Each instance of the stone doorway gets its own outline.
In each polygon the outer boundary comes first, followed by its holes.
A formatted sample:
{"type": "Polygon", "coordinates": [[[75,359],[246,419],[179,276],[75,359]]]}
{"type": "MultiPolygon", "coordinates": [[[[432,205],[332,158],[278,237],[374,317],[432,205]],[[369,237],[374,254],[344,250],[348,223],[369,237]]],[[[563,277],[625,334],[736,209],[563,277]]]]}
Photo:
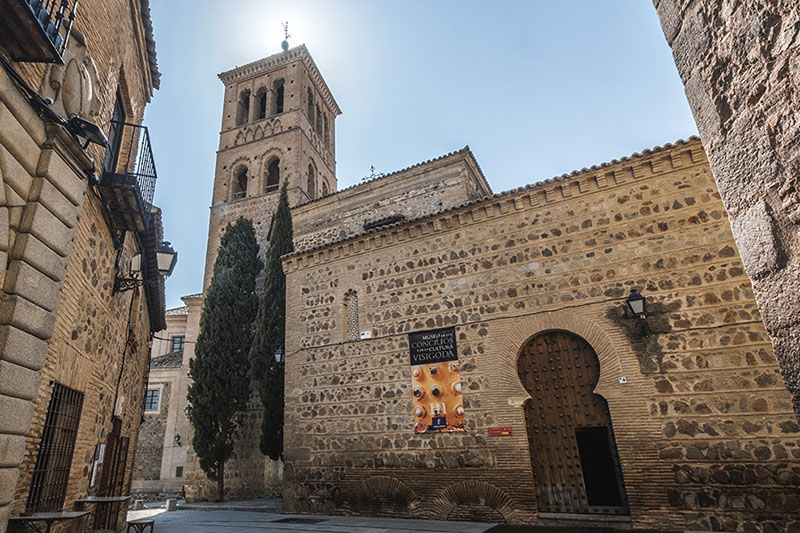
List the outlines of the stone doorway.
{"type": "Polygon", "coordinates": [[[531,397],[524,406],[531,458],[539,512],[550,513],[605,514],[621,515],[629,512],[608,406],[606,400],[593,392],[600,375],[599,361],[592,347],[582,338],[564,331],[546,331],[532,338],[523,346],[518,359],[518,373],[521,381],[531,397]]]}

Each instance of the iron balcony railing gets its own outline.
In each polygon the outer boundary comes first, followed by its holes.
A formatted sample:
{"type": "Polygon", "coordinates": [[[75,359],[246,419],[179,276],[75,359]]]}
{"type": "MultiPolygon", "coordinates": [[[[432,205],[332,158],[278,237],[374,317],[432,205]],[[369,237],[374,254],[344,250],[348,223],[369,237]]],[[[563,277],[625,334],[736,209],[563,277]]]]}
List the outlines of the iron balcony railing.
{"type": "Polygon", "coordinates": [[[112,120],[109,135],[109,151],[105,161],[101,187],[109,190],[109,206],[116,216],[119,229],[143,231],[149,227],[151,209],[155,191],[157,175],[148,128],[141,125],[112,120]]]}
{"type": "Polygon", "coordinates": [[[3,0],[0,4],[0,41],[6,48],[10,56],[17,61],[40,61],[60,63],[67,45],[75,17],[78,0],[3,0]]]}

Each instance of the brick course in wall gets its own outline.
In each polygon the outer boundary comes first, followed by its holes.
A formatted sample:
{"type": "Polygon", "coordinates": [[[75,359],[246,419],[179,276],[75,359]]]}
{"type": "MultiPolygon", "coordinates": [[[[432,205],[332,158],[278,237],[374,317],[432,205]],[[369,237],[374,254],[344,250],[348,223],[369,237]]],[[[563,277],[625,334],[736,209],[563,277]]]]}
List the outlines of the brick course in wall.
{"type": "Polygon", "coordinates": [[[537,517],[536,491],[522,406],[530,399],[517,374],[517,359],[523,345],[539,331],[566,330],[587,340],[598,356],[601,372],[595,391],[608,401],[634,526],[763,531],[799,525],[800,434],[728,222],[700,142],[695,138],[458,207],[387,229],[377,229],[287,257],[286,457],[284,506],[290,512],[362,513],[425,518],[468,518],[532,523],[537,517]],[[456,327],[468,430],[461,434],[414,434],[407,333],[446,326],[456,327]],[[358,291],[360,330],[372,333],[369,340],[345,342],[343,299],[348,290],[358,291]],[[635,287],[648,297],[649,308],[645,327],[626,313],[625,297],[635,287]],[[488,427],[513,427],[512,436],[489,436],[488,427]]]}

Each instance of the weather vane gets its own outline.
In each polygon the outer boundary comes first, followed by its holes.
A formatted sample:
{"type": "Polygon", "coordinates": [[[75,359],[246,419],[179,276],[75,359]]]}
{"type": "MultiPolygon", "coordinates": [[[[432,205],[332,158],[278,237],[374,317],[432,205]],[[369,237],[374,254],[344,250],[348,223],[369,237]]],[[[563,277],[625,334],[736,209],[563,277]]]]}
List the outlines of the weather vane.
{"type": "Polygon", "coordinates": [[[283,42],[282,40],[281,46],[284,51],[287,51],[289,47],[288,40],[291,36],[288,31],[288,21],[281,24],[284,30],[285,38],[283,42]]]}

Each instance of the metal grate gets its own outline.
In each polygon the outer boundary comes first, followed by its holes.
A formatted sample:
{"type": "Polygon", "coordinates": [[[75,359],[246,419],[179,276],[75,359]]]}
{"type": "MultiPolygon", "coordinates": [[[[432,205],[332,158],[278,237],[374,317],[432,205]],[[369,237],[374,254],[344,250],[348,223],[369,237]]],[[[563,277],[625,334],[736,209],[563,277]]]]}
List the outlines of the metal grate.
{"type": "Polygon", "coordinates": [[[41,441],[26,505],[26,512],[42,512],[58,510],[63,507],[81,412],[84,394],[55,382],[46,417],[41,441]]]}

